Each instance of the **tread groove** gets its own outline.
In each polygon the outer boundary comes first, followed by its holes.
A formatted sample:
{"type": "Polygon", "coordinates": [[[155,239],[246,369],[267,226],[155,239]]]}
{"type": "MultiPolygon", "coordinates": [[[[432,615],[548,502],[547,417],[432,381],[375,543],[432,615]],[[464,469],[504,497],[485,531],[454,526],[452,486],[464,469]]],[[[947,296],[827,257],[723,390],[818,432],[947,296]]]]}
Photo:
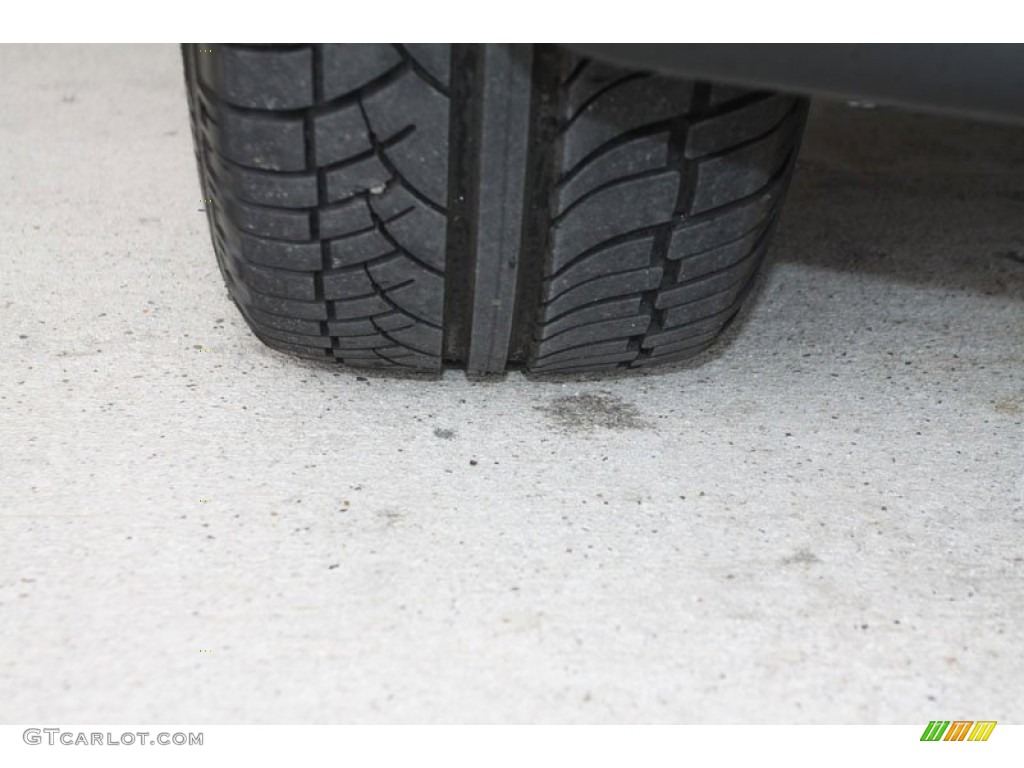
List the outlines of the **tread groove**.
{"type": "Polygon", "coordinates": [[[450,54],[451,86],[451,107],[449,115],[449,131],[451,146],[448,163],[448,216],[445,259],[447,277],[443,302],[443,357],[446,362],[461,363],[468,358],[474,294],[473,267],[473,252],[475,240],[476,197],[471,193],[479,172],[478,153],[479,113],[472,105],[472,96],[477,88],[476,82],[479,65],[479,52],[473,45],[457,44],[452,46],[450,54]]]}

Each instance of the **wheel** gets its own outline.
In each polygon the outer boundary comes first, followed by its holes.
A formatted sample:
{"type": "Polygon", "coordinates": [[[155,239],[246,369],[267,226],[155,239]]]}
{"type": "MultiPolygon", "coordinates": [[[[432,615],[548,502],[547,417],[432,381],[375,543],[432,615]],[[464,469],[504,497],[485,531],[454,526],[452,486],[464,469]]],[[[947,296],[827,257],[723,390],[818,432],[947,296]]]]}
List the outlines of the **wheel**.
{"type": "Polygon", "coordinates": [[[760,265],[795,161],[808,105],[801,98],[628,70],[583,58],[557,46],[477,45],[202,45],[182,47],[195,141],[214,247],[230,294],[258,338],[280,351],[353,365],[439,371],[446,362],[475,373],[499,373],[511,364],[538,373],[629,368],[689,358],[709,346],[738,311],[760,265]]]}

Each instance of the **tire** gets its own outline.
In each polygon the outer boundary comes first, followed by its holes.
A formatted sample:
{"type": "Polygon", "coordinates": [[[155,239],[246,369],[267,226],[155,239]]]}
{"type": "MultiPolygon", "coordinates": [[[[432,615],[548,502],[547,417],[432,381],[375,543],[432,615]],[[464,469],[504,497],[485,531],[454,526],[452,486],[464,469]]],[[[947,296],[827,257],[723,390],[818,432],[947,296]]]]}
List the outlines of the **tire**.
{"type": "Polygon", "coordinates": [[[439,372],[445,362],[478,374],[499,373],[511,365],[537,373],[609,370],[682,360],[704,351],[737,314],[759,268],[794,165],[808,106],[803,98],[659,76],[584,59],[556,46],[476,45],[204,45],[182,47],[195,142],[214,248],[230,294],[255,334],[270,347],[296,355],[364,366],[439,372]]]}

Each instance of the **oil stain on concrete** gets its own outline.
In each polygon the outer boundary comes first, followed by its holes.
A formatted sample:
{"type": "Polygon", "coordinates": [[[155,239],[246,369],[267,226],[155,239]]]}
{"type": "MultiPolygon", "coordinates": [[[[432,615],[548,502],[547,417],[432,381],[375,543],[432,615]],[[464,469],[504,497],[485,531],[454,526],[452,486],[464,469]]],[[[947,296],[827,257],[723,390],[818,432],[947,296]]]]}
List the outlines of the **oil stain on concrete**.
{"type": "Polygon", "coordinates": [[[797,564],[810,565],[822,562],[818,556],[812,552],[806,549],[801,549],[793,555],[782,559],[782,565],[793,565],[797,564]]]}
{"type": "Polygon", "coordinates": [[[993,405],[995,411],[1001,414],[1012,416],[1018,416],[1024,413],[1024,395],[1014,397],[1008,397],[997,399],[993,405]]]}
{"type": "Polygon", "coordinates": [[[554,398],[547,406],[536,406],[536,409],[546,414],[556,426],[566,431],[574,432],[589,431],[600,428],[621,431],[650,429],[652,425],[643,418],[641,413],[634,405],[608,393],[601,392],[576,394],[554,398]]]}

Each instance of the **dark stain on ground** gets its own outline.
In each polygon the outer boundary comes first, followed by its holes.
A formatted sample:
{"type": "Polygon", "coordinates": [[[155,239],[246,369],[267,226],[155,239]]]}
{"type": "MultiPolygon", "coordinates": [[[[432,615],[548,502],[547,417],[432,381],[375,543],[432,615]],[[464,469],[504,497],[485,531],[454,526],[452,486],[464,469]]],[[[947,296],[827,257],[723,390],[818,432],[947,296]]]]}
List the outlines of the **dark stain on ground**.
{"type": "Polygon", "coordinates": [[[548,406],[536,406],[537,409],[549,416],[556,425],[567,431],[588,431],[599,428],[621,431],[651,429],[651,424],[644,420],[641,413],[635,406],[607,393],[586,393],[555,398],[548,406]]]}
{"type": "Polygon", "coordinates": [[[993,406],[995,411],[1002,414],[1014,416],[1021,415],[1024,411],[1024,396],[1015,398],[1011,397],[1003,398],[996,400],[993,406]]]}
{"type": "Polygon", "coordinates": [[[449,440],[454,439],[455,435],[455,431],[451,429],[441,428],[435,428],[433,431],[434,436],[445,440],[449,440]]]}
{"type": "Polygon", "coordinates": [[[386,508],[375,512],[377,518],[384,521],[384,528],[391,528],[401,521],[406,515],[402,512],[393,508],[386,508]]]}
{"type": "Polygon", "coordinates": [[[805,564],[809,565],[812,564],[819,563],[822,561],[813,552],[803,549],[791,556],[782,559],[782,565],[805,564]]]}

